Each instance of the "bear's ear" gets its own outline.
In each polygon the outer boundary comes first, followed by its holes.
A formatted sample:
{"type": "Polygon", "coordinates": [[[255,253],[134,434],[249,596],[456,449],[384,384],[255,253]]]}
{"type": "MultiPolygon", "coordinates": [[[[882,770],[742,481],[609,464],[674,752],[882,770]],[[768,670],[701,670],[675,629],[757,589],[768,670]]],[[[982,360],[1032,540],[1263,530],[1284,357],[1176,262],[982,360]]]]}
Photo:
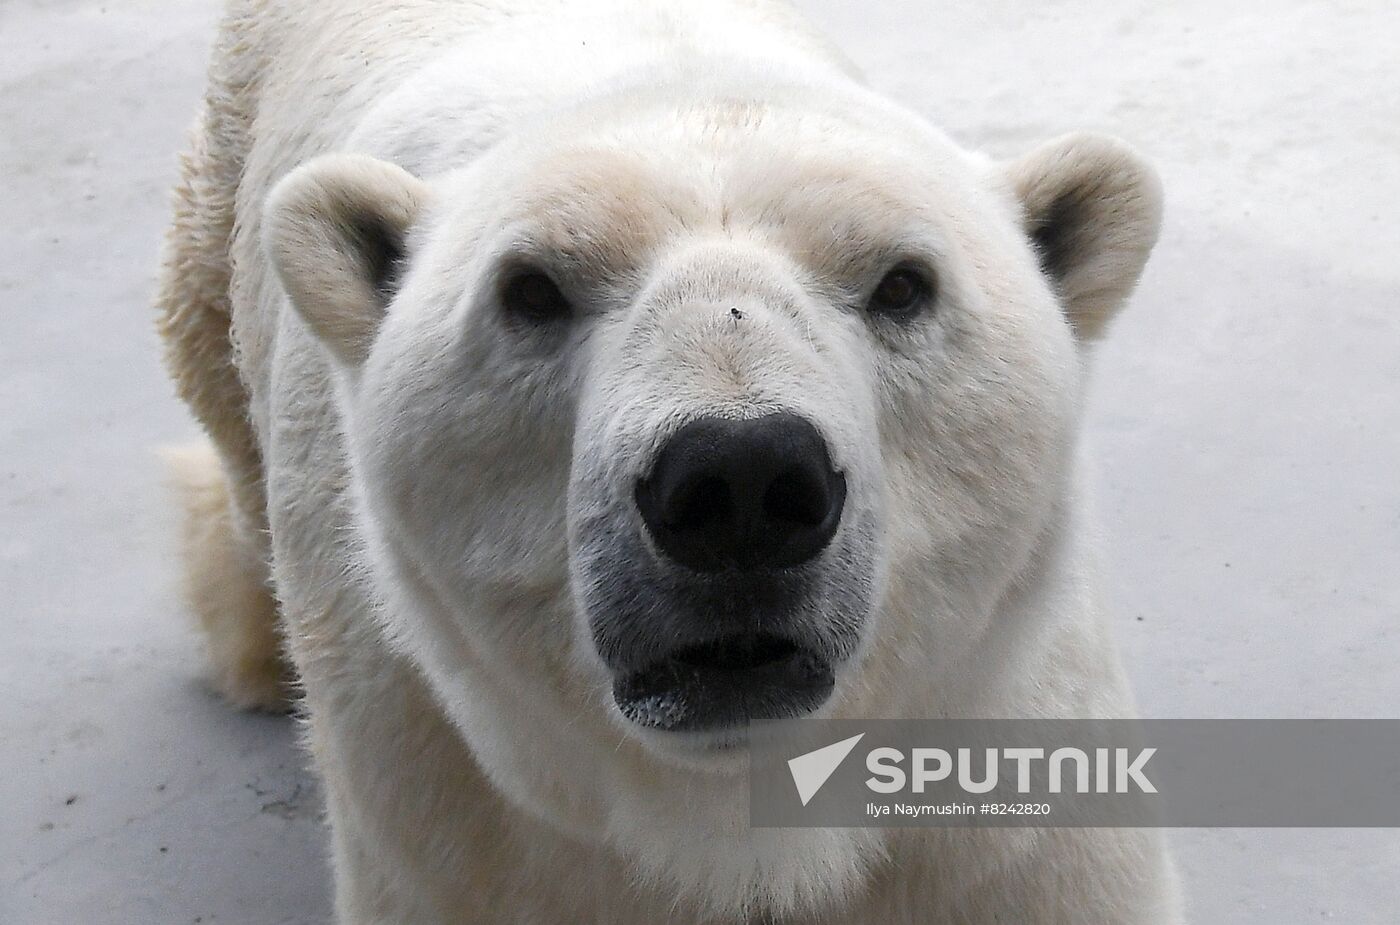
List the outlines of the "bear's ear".
{"type": "Polygon", "coordinates": [[[1051,278],[1078,339],[1096,339],[1133,290],[1157,237],[1161,219],[1163,193],[1155,171],[1127,144],[1107,136],[1076,134],[1051,141],[1006,166],[1006,176],[1023,207],[1025,229],[1036,249],[1043,271],[1051,278]]]}
{"type": "Polygon", "coordinates": [[[427,185],[397,166],[363,155],[335,154],[318,158],[294,170],[277,184],[268,199],[264,220],[264,240],[267,252],[296,310],[334,355],[349,366],[358,365],[367,354],[385,310],[396,289],[405,258],[407,233],[427,200],[427,185]]]}

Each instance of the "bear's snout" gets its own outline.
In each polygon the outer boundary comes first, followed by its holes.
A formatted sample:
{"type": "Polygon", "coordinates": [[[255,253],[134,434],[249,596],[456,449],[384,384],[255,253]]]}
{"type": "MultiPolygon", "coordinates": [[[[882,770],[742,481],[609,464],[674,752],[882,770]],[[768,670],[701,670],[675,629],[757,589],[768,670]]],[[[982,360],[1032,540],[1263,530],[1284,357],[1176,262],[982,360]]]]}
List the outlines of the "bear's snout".
{"type": "Polygon", "coordinates": [[[731,569],[748,572],[793,567],[813,559],[829,544],[838,527],[846,496],[846,477],[834,468],[825,440],[809,421],[792,413],[779,413],[745,421],[705,416],[684,426],[664,444],[648,475],[637,482],[635,496],[638,509],[657,550],[674,562],[697,572],[711,573],[731,569]]]}
{"type": "MultiPolygon", "coordinates": [[[[611,678],[613,699],[621,716],[633,725],[659,731],[696,732],[733,729],[760,720],[810,715],[832,697],[839,674],[855,653],[875,597],[877,522],[869,498],[870,468],[839,454],[840,437],[828,437],[813,417],[779,406],[778,410],[743,419],[710,412],[692,417],[669,435],[613,490],[604,505],[588,501],[604,482],[585,465],[577,468],[574,486],[578,516],[572,528],[573,577],[595,650],[611,678]]],[[[591,459],[616,458],[616,444],[604,444],[610,450],[591,459]]]]}

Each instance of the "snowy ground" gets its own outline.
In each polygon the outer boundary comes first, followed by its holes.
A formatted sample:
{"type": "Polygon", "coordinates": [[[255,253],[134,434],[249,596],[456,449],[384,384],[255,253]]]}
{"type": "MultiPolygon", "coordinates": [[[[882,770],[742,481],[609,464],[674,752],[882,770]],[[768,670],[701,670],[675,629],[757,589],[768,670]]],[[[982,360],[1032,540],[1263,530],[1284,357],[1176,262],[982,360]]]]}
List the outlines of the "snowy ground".
{"type": "MultiPolygon", "coordinates": [[[[1069,128],[1099,128],[1131,138],[1162,167],[1170,200],[1165,234],[1135,303],[1099,356],[1091,420],[1122,641],[1149,716],[1396,716],[1400,708],[1400,323],[1400,7],[1382,0],[1236,2],[1119,0],[1043,3],[824,0],[806,3],[884,89],[931,116],[968,143],[1007,155],[1069,128]]],[[[148,303],[177,149],[196,100],[216,3],[199,0],[7,0],[0,12],[0,488],[0,691],[0,923],[52,925],[221,922],[266,925],[325,921],[328,891],[317,802],[287,721],[233,714],[202,689],[197,645],[173,588],[171,526],[150,449],[195,433],[161,373],[148,303]]],[[[1181,831],[1175,833],[1197,923],[1394,923],[1400,903],[1400,831],[1181,831]]]]}

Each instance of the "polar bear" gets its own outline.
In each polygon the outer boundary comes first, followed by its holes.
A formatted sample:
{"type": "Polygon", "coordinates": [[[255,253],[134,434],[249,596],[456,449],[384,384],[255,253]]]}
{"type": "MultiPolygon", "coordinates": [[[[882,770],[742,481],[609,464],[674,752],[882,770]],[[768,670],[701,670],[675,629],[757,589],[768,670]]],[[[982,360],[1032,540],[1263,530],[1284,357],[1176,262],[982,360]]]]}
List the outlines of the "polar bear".
{"type": "Polygon", "coordinates": [[[179,190],[158,299],[170,370],[212,445],[177,461],[187,492],[186,571],[222,692],[239,705],[279,708],[296,697],[331,819],[338,920],[344,923],[1166,923],[1180,920],[1172,868],[1157,834],[1136,830],[750,829],[743,769],[752,720],[781,718],[1123,716],[1133,711],[1099,599],[1074,452],[1087,352],[1133,288],[1157,235],[1161,196],[1153,171],[1124,143],[1084,134],[1052,141],[1009,163],[966,152],[915,115],[869,90],[846,59],[780,0],[230,0],[179,190]]]}

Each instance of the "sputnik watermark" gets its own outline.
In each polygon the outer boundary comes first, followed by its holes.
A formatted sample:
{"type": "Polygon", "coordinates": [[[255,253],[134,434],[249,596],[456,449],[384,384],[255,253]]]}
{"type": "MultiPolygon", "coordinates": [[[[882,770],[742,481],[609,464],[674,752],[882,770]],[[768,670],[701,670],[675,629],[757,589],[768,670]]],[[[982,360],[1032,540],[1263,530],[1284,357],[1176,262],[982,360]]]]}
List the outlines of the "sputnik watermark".
{"type": "MultiPolygon", "coordinates": [[[[1032,782],[1038,763],[1045,762],[1048,793],[1071,793],[1127,794],[1134,786],[1138,792],[1152,794],[1159,792],[1143,771],[1157,749],[1096,748],[1092,755],[1079,747],[1062,747],[1049,752],[1039,747],[983,748],[980,764],[973,748],[914,747],[907,753],[889,746],[869,750],[864,761],[871,776],[864,783],[873,792],[889,795],[909,790],[916,794],[924,794],[930,785],[953,780],[964,793],[982,795],[998,789],[1002,764],[1013,765],[1017,794],[1032,794],[1032,782]]],[[[866,734],[861,733],[788,760],[788,766],[801,803],[806,806],[866,734]]],[[[922,814],[903,807],[904,815],[919,815],[942,811],[969,814],[976,811],[972,804],[922,807],[922,814]]],[[[872,802],[866,806],[874,815],[888,815],[872,802]]]]}
{"type": "Polygon", "coordinates": [[[910,771],[904,770],[905,754],[892,746],[870,750],[866,759],[867,769],[873,774],[865,784],[876,793],[893,794],[909,788],[915,793],[924,793],[929,785],[954,779],[961,790],[970,794],[984,794],[996,790],[1001,779],[999,769],[1003,763],[1015,764],[1016,793],[1026,795],[1033,791],[1032,782],[1038,762],[1046,762],[1049,794],[1072,793],[1128,794],[1134,786],[1139,792],[1153,794],[1159,792],[1144,773],[1144,767],[1156,752],[1156,748],[1096,748],[1091,755],[1078,747],[1060,747],[1047,754],[1043,747],[983,748],[980,776],[977,770],[978,761],[973,748],[958,748],[953,752],[937,747],[912,748],[909,757],[910,771]],[[1072,765],[1070,788],[1066,789],[1066,764],[1072,765]]]}
{"type": "Polygon", "coordinates": [[[868,721],[802,720],[756,727],[751,742],[751,823],[756,826],[1205,826],[1400,826],[1400,720],[1298,720],[1007,720],[868,721]]]}

